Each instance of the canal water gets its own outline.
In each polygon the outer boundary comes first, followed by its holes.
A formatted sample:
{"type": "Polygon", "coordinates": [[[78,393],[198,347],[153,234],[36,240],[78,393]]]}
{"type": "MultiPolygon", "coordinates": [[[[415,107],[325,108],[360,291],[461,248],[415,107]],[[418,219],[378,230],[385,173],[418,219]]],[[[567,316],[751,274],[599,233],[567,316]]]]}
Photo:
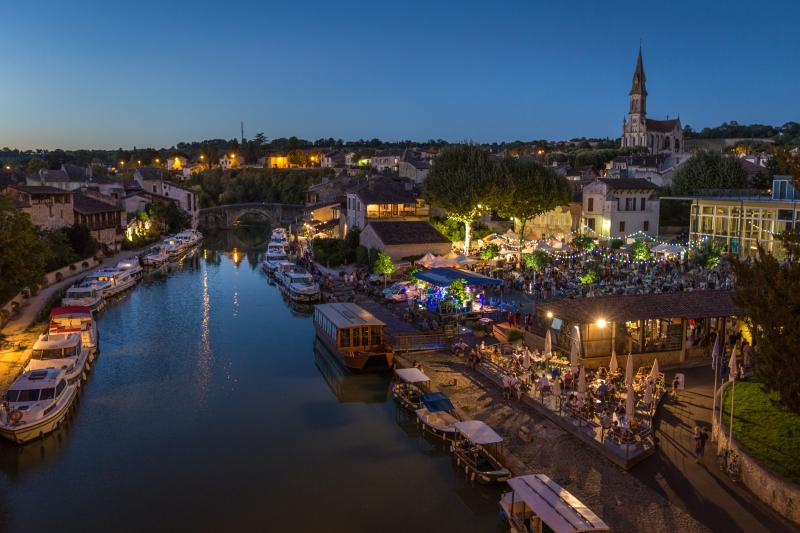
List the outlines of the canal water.
{"type": "Polygon", "coordinates": [[[388,397],[388,377],[344,375],[330,355],[315,349],[314,332],[308,313],[291,309],[259,269],[261,243],[247,251],[241,239],[229,235],[207,241],[206,247],[167,273],[152,275],[102,313],[99,320],[101,352],[67,425],[45,439],[23,447],[0,443],[0,532],[73,531],[500,531],[498,489],[470,485],[442,447],[418,435],[415,426],[388,397]]]}

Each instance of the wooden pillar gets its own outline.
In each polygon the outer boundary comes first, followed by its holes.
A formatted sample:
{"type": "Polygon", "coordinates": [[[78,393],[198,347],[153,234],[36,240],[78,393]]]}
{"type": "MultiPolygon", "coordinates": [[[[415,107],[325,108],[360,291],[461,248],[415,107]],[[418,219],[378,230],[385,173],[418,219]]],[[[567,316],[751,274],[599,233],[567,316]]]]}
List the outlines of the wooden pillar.
{"type": "Polygon", "coordinates": [[[688,320],[682,317],[682,325],[681,346],[680,361],[685,363],[686,359],[686,337],[688,320]]]}
{"type": "MultiPolygon", "coordinates": [[[[611,350],[609,354],[609,359],[611,355],[615,350],[615,342],[616,326],[616,322],[611,321],[609,324],[611,328],[611,350]]],[[[610,358],[609,361],[610,363],[610,358]]]]}

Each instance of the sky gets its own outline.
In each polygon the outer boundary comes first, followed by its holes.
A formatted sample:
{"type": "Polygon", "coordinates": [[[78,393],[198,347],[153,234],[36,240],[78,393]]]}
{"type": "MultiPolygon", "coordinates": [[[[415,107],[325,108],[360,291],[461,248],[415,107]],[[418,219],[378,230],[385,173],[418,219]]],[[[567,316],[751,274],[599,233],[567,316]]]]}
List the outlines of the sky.
{"type": "Polygon", "coordinates": [[[778,0],[761,3],[716,0],[655,2],[603,1],[400,1],[281,2],[232,0],[226,2],[170,1],[9,0],[2,11],[3,29],[0,33],[0,145],[23,149],[169,147],[181,141],[239,137],[241,120],[248,138],[261,131],[269,138],[281,137],[403,140],[498,141],[619,136],[640,39],[643,45],[650,118],[676,117],[696,129],[732,120],[779,125],[800,118],[800,42],[796,33],[800,17],[800,1],[778,0]]]}

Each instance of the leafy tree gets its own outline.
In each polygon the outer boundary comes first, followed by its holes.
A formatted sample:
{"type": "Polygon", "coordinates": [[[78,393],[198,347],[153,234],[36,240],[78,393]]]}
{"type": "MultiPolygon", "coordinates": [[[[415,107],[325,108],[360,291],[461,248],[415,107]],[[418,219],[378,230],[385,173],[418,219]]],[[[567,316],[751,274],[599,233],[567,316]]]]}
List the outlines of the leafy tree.
{"type": "Polygon", "coordinates": [[[71,247],[80,258],[90,257],[97,253],[100,248],[98,243],[91,234],[89,229],[83,225],[73,225],[65,230],[71,247]]]}
{"type": "Polygon", "coordinates": [[[395,266],[390,256],[382,252],[379,252],[375,261],[373,268],[373,272],[377,274],[382,274],[384,277],[384,284],[386,287],[388,276],[395,272],[395,266]]]}
{"type": "Polygon", "coordinates": [[[45,230],[40,232],[40,238],[45,245],[48,251],[45,269],[48,272],[58,269],[81,259],[86,256],[79,256],[73,249],[69,238],[66,231],[62,230],[45,230]]]}
{"type": "Polygon", "coordinates": [[[45,273],[45,267],[48,257],[48,251],[44,243],[38,238],[35,228],[32,224],[29,215],[17,210],[9,200],[0,197],[0,301],[5,301],[12,296],[23,287],[36,288],[41,281],[45,273]]]}
{"type": "Polygon", "coordinates": [[[579,235],[573,239],[572,244],[575,248],[581,251],[591,251],[594,247],[594,241],[591,237],[579,235]]]}
{"type": "Polygon", "coordinates": [[[465,227],[465,253],[469,254],[472,223],[488,210],[487,205],[491,203],[492,181],[494,169],[487,150],[474,145],[463,144],[449,146],[443,149],[430,171],[425,183],[424,197],[431,205],[444,209],[450,219],[463,223],[465,227]]]}
{"type": "Polygon", "coordinates": [[[27,172],[32,173],[36,173],[40,170],[48,169],[48,164],[45,160],[35,157],[28,160],[26,167],[27,172]]]}
{"type": "Polygon", "coordinates": [[[537,216],[569,202],[570,196],[570,188],[565,178],[553,170],[533,161],[506,157],[497,164],[498,171],[492,205],[500,215],[513,217],[515,228],[519,234],[520,246],[524,240],[524,231],[529,220],[537,216]]]}
{"type": "Polygon", "coordinates": [[[620,249],[623,246],[624,242],[622,239],[618,239],[614,238],[616,239],[611,239],[609,246],[611,249],[616,250],[620,249]]]}
{"type": "Polygon", "coordinates": [[[546,253],[542,251],[534,251],[536,252],[525,254],[523,256],[523,262],[525,267],[535,272],[540,272],[546,265],[548,261],[548,257],[546,253]]]}
{"type": "Polygon", "coordinates": [[[591,284],[597,282],[600,278],[601,272],[600,267],[597,263],[593,261],[588,261],[584,266],[584,272],[579,277],[580,283],[586,285],[591,284]]]}
{"type": "Polygon", "coordinates": [[[783,265],[775,256],[764,252],[759,243],[759,254],[751,261],[732,258],[732,268],[737,280],[734,301],[742,310],[742,315],[753,336],[755,373],[763,382],[767,388],[778,392],[781,403],[794,412],[800,413],[800,366],[798,362],[796,339],[793,333],[800,330],[800,241],[800,235],[796,232],[786,232],[779,238],[787,252],[787,258],[783,265]]]}
{"type": "MultiPolygon", "coordinates": [[[[434,217],[431,220],[431,224],[439,231],[451,241],[463,241],[465,238],[465,224],[448,218],[434,217]]],[[[472,223],[471,234],[472,238],[480,239],[494,232],[489,227],[479,222],[472,223]]]]}
{"type": "Polygon", "coordinates": [[[493,259],[499,255],[500,249],[498,245],[493,243],[486,246],[480,251],[480,255],[481,259],[485,260],[489,260],[493,259]]]}
{"type": "Polygon", "coordinates": [[[455,279],[448,287],[448,294],[458,303],[459,307],[463,306],[467,300],[467,296],[466,281],[463,279],[455,279]]]}
{"type": "Polygon", "coordinates": [[[747,188],[749,184],[746,173],[740,162],[737,158],[710,151],[699,151],[693,157],[677,170],[673,178],[672,187],[673,193],[689,195],[695,194],[702,189],[740,189],[747,188]]]}
{"type": "Polygon", "coordinates": [[[787,147],[776,147],[773,152],[773,156],[769,161],[769,170],[771,175],[790,175],[800,179],[800,154],[793,154],[787,147]]]}
{"type": "Polygon", "coordinates": [[[649,260],[651,257],[651,251],[649,247],[646,242],[640,240],[635,242],[632,246],[632,250],[631,254],[634,260],[641,261],[649,260]]]}
{"type": "Polygon", "coordinates": [[[148,213],[155,225],[159,227],[163,233],[176,233],[191,226],[191,217],[173,202],[152,202],[148,207],[148,213]]]}
{"type": "Polygon", "coordinates": [[[719,262],[723,254],[723,246],[715,240],[707,240],[698,247],[693,250],[692,259],[693,264],[702,266],[706,268],[714,268],[719,262]]]}
{"type": "Polygon", "coordinates": [[[308,166],[309,159],[307,153],[299,149],[290,151],[287,156],[289,164],[297,166],[304,167],[308,166]]]}

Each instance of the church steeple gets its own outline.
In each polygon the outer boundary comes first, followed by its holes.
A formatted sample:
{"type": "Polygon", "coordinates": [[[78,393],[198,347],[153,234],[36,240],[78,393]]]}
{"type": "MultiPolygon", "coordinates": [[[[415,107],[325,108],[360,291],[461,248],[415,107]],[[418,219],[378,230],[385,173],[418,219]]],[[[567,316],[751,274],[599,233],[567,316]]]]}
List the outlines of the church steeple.
{"type": "Polygon", "coordinates": [[[646,113],[646,99],[647,95],[646,86],[646,77],[643,66],[642,53],[642,49],[640,44],[635,72],[633,76],[631,89],[629,93],[630,99],[630,114],[638,114],[644,116],[646,113]]]}

